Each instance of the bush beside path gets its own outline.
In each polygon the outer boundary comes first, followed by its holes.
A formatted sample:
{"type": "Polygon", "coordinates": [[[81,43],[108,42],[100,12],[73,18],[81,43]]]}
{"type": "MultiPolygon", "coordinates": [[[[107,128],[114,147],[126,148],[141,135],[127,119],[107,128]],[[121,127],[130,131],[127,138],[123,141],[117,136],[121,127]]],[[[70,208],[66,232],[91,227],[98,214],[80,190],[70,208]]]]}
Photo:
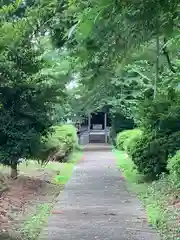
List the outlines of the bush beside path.
{"type": "MultiPolygon", "coordinates": [[[[179,181],[180,183],[179,166],[180,158],[179,151],[172,157],[166,160],[166,167],[169,173],[160,173],[153,182],[150,178],[149,180],[149,175],[145,175],[146,171],[141,171],[137,164],[143,164],[144,168],[146,166],[152,169],[152,164],[156,165],[158,163],[156,161],[152,161],[152,155],[149,162],[144,156],[144,164],[140,161],[137,163],[134,159],[133,151],[136,151],[136,147],[143,138],[143,134],[140,130],[134,129],[136,130],[129,130],[119,133],[119,134],[116,140],[117,142],[117,148],[114,152],[116,156],[118,169],[119,167],[123,173],[123,177],[128,181],[128,186],[132,191],[136,192],[139,197],[143,203],[146,209],[149,223],[157,229],[161,234],[162,239],[169,240],[180,240],[180,224],[179,220],[180,212],[180,196],[179,181]]],[[[148,148],[146,152],[142,152],[141,160],[143,158],[143,154],[147,155],[148,148]]]]}

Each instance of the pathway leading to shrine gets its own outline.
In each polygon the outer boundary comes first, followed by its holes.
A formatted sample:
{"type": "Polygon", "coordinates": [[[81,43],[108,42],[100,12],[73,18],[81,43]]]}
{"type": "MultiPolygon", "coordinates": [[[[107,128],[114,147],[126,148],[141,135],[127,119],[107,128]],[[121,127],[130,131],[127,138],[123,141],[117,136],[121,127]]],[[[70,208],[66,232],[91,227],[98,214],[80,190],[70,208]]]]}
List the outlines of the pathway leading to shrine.
{"type": "Polygon", "coordinates": [[[58,200],[52,214],[49,218],[48,225],[43,231],[40,237],[40,240],[91,240],[95,239],[100,240],[159,240],[160,238],[156,232],[148,226],[145,212],[140,202],[134,193],[128,191],[124,180],[120,178],[120,172],[116,169],[115,158],[111,150],[106,147],[95,148],[94,152],[91,146],[87,149],[90,151],[85,151],[83,160],[76,167],[71,179],[65,187],[64,192],[59,195],[58,200]]]}

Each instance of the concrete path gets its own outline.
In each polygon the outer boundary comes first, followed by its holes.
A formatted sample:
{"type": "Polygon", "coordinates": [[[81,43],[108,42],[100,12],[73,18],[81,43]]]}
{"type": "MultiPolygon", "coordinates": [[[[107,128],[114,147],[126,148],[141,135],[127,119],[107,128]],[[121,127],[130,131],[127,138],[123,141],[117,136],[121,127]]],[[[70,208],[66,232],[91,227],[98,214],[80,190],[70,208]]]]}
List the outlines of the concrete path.
{"type": "Polygon", "coordinates": [[[84,152],[84,160],[78,164],[71,179],[65,188],[64,192],[58,197],[58,201],[49,220],[47,228],[42,233],[40,237],[41,240],[91,240],[95,239],[100,240],[160,240],[159,236],[148,225],[144,211],[140,202],[135,195],[135,194],[128,192],[125,181],[120,178],[120,172],[116,168],[114,155],[108,148],[94,151],[91,147],[91,151],[84,152]]]}

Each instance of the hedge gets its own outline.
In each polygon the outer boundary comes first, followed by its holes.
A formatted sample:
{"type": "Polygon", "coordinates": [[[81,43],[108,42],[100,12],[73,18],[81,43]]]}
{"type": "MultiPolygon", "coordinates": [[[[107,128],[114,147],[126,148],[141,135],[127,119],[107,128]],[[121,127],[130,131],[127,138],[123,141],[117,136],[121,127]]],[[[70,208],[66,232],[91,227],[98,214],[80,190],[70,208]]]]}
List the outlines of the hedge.
{"type": "Polygon", "coordinates": [[[117,149],[127,151],[129,153],[131,147],[137,139],[138,138],[141,136],[142,132],[141,130],[136,128],[137,129],[127,130],[123,131],[118,134],[116,138],[116,147],[117,149]]]}

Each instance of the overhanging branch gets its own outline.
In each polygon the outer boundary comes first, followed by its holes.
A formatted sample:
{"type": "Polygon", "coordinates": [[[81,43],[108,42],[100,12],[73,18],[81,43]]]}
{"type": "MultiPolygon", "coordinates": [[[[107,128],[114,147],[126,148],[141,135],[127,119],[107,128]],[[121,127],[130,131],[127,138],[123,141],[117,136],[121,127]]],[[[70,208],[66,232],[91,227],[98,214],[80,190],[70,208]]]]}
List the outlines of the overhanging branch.
{"type": "Polygon", "coordinates": [[[176,71],[173,66],[171,62],[167,48],[167,40],[164,36],[164,45],[162,49],[163,53],[165,56],[166,57],[169,68],[173,73],[176,73],[176,71]]]}

